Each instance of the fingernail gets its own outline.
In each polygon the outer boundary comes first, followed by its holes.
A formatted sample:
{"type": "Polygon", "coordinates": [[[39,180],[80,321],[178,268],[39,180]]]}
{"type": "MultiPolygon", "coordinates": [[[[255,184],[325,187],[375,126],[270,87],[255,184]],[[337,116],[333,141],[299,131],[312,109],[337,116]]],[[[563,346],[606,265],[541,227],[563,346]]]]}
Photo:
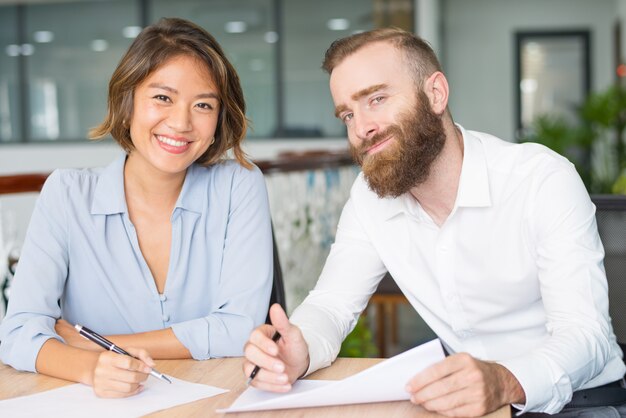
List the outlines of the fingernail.
{"type": "Polygon", "coordinates": [[[274,363],[273,368],[276,372],[283,372],[284,368],[283,364],[279,363],[274,363]]]}
{"type": "Polygon", "coordinates": [[[279,382],[287,382],[288,380],[288,379],[287,375],[282,374],[277,377],[277,378],[279,382]]]}
{"type": "Polygon", "coordinates": [[[405,391],[410,392],[412,392],[412,387],[410,385],[406,385],[405,387],[405,391]]]}

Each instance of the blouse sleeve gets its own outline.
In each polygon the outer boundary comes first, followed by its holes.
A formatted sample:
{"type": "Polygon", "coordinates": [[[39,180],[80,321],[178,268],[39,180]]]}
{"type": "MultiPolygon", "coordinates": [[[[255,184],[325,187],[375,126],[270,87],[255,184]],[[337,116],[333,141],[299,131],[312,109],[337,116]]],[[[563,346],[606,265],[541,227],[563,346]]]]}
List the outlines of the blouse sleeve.
{"type": "Polygon", "coordinates": [[[61,316],[60,301],[68,271],[67,228],[64,202],[68,197],[64,187],[62,175],[58,170],[49,176],[35,205],[21,253],[15,277],[11,286],[11,291],[7,314],[0,327],[0,357],[3,362],[17,369],[34,372],[36,359],[41,346],[49,339],[53,338],[63,341],[55,332],[55,322],[61,316]]]}
{"type": "Polygon", "coordinates": [[[271,224],[267,193],[263,176],[258,167],[248,170],[240,167],[236,171],[232,181],[220,279],[218,290],[216,308],[206,317],[175,324],[171,326],[177,338],[188,348],[195,359],[203,359],[230,356],[242,356],[244,345],[253,329],[264,322],[267,314],[272,283],[273,266],[271,224]]]}

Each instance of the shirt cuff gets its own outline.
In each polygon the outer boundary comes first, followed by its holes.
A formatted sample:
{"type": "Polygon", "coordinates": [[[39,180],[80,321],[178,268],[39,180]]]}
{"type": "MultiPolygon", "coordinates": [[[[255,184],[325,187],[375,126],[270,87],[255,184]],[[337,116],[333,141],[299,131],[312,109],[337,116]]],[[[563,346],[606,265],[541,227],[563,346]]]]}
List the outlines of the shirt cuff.
{"type": "Polygon", "coordinates": [[[34,318],[24,323],[21,329],[13,330],[16,335],[14,338],[8,337],[1,345],[2,361],[16,369],[22,371],[36,372],[36,360],[44,343],[50,339],[55,339],[63,343],[66,343],[59,335],[54,332],[55,319],[49,317],[43,316],[38,318],[34,318]]]}
{"type": "Polygon", "coordinates": [[[205,360],[211,358],[209,339],[209,323],[204,317],[171,325],[171,327],[176,337],[189,351],[194,359],[199,360],[205,360]]]}
{"type": "Polygon", "coordinates": [[[323,342],[320,337],[316,335],[312,330],[303,329],[301,328],[302,333],[306,343],[307,343],[309,356],[309,366],[303,377],[307,376],[312,373],[322,368],[330,366],[333,360],[327,355],[326,350],[322,349],[323,345],[323,342]]]}
{"type": "Polygon", "coordinates": [[[517,415],[528,412],[538,412],[552,414],[559,412],[572,398],[572,389],[569,377],[553,363],[538,354],[531,354],[497,362],[514,374],[524,391],[526,399],[526,404],[513,404],[513,407],[520,411],[517,415]]]}

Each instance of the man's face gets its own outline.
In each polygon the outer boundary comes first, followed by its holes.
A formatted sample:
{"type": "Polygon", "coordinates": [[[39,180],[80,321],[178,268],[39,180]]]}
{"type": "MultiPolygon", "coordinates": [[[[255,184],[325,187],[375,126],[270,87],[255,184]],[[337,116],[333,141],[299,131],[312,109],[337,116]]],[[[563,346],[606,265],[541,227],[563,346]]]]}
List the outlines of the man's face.
{"type": "Polygon", "coordinates": [[[358,147],[350,144],[352,154],[356,162],[361,165],[366,180],[370,188],[380,197],[397,197],[408,192],[412,188],[424,182],[428,178],[432,164],[440,153],[445,142],[445,136],[441,116],[433,113],[430,107],[428,99],[421,90],[417,96],[418,102],[417,106],[400,115],[398,123],[391,125],[358,147]],[[367,151],[388,137],[393,137],[393,142],[377,153],[371,154],[367,151]]]}
{"type": "Polygon", "coordinates": [[[406,65],[400,52],[390,44],[381,42],[364,47],[346,58],[333,70],[330,81],[331,91],[336,107],[336,114],[347,126],[351,150],[356,162],[361,165],[368,185],[380,197],[396,197],[407,192],[413,187],[423,183],[428,177],[431,166],[443,148],[445,137],[441,116],[432,112],[428,98],[422,91],[417,92],[415,80],[406,65]]]}

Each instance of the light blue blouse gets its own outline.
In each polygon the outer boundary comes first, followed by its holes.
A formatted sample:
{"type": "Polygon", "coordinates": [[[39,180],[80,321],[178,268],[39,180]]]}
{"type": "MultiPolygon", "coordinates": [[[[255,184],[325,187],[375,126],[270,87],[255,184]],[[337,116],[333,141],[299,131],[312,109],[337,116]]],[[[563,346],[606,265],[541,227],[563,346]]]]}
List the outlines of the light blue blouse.
{"type": "Polygon", "coordinates": [[[54,330],[56,320],[61,317],[73,324],[79,323],[103,335],[137,333],[171,327],[177,337],[196,359],[242,355],[244,345],[252,329],[263,322],[267,313],[273,270],[270,214],[264,178],[259,169],[247,170],[232,160],[208,167],[193,165],[189,168],[179,197],[171,217],[172,237],[169,268],[164,293],[160,295],[139,246],[136,232],[130,220],[125,199],[123,172],[125,154],[104,169],[72,170],[55,170],[47,180],[35,206],[12,287],[7,314],[0,327],[0,357],[3,362],[21,370],[35,371],[36,358],[43,343],[50,338],[62,339],[54,330]]]}

